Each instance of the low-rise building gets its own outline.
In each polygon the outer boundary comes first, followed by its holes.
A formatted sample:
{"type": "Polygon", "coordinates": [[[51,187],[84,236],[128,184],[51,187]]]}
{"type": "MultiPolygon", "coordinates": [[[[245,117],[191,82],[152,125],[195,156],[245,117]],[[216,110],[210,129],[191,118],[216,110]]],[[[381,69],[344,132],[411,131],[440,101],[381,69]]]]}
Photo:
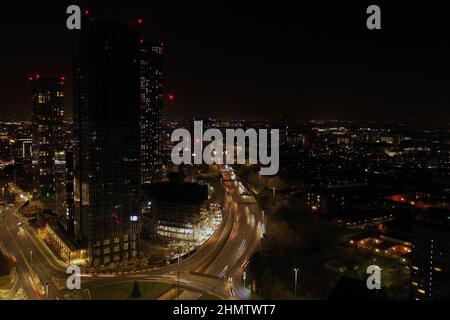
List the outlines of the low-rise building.
{"type": "Polygon", "coordinates": [[[45,233],[46,238],[45,239],[50,248],[64,261],[70,264],[83,264],[83,263],[87,257],[87,251],[84,249],[78,247],[74,241],[68,235],[58,224],[54,223],[47,223],[45,228],[46,234],[45,233]]]}
{"type": "Polygon", "coordinates": [[[145,204],[151,204],[148,209],[144,213],[143,232],[149,235],[153,234],[166,239],[180,241],[196,242],[201,237],[201,232],[205,229],[205,225],[208,215],[203,205],[208,198],[208,187],[206,184],[186,183],[157,183],[146,187],[145,204]]]}

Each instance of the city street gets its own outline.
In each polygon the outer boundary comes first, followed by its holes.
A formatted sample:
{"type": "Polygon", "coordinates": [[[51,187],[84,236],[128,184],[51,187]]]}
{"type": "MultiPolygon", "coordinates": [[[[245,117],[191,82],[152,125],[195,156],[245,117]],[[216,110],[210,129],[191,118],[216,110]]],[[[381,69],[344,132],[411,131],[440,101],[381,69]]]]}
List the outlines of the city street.
{"type": "Polygon", "coordinates": [[[13,299],[21,288],[26,298],[34,300],[39,299],[60,299],[62,294],[58,289],[55,278],[63,276],[64,268],[55,261],[50,253],[37,237],[36,233],[31,228],[23,217],[19,216],[16,207],[9,208],[4,208],[5,214],[5,219],[0,222],[0,242],[1,246],[6,252],[11,264],[13,272],[16,276],[16,281],[14,286],[10,293],[9,299],[13,299]]]}

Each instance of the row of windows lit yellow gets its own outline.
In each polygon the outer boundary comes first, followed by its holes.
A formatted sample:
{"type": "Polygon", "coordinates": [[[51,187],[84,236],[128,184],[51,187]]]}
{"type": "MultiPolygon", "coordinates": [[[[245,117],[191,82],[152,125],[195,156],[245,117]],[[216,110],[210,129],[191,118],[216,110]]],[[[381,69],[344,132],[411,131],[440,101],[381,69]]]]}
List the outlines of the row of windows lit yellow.
{"type": "MultiPolygon", "coordinates": [[[[45,101],[50,100],[52,99],[50,98],[51,99],[47,99],[45,98],[49,95],[42,94],[38,94],[37,99],[38,97],[38,103],[45,103],[45,101]]],[[[56,97],[64,97],[64,92],[62,92],[58,91],[57,93],[56,91],[56,97]]]]}
{"type": "MultiPolygon", "coordinates": [[[[438,267],[434,267],[434,270],[437,272],[441,272],[444,270],[442,268],[438,267]]],[[[411,267],[415,270],[419,270],[419,268],[415,266],[411,267]]]]}

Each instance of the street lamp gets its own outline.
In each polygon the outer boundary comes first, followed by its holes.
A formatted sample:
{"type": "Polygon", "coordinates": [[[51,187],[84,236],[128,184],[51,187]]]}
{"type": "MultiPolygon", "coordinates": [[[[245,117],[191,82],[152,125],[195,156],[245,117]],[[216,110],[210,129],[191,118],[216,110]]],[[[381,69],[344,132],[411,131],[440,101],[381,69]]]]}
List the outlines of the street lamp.
{"type": "Polygon", "coordinates": [[[246,272],[243,272],[243,276],[242,274],[244,289],[246,286],[246,282],[247,276],[246,272]]]}
{"type": "Polygon", "coordinates": [[[298,279],[298,272],[301,270],[298,268],[293,268],[295,274],[294,277],[294,282],[295,286],[294,289],[295,293],[295,297],[297,297],[297,293],[298,279]]]}
{"type": "Polygon", "coordinates": [[[180,299],[180,294],[179,290],[180,282],[180,255],[181,249],[182,248],[178,247],[178,251],[177,268],[177,297],[179,301],[180,299]]]}

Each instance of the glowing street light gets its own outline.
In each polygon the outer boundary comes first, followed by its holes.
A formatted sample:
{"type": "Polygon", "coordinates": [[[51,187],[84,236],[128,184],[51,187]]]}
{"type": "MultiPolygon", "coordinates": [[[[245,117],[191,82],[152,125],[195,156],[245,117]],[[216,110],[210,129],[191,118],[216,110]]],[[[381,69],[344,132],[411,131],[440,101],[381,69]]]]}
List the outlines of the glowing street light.
{"type": "Polygon", "coordinates": [[[298,268],[293,268],[295,274],[294,277],[294,282],[295,286],[294,289],[295,293],[295,297],[297,297],[297,293],[298,279],[298,272],[301,270],[298,268]]]}

